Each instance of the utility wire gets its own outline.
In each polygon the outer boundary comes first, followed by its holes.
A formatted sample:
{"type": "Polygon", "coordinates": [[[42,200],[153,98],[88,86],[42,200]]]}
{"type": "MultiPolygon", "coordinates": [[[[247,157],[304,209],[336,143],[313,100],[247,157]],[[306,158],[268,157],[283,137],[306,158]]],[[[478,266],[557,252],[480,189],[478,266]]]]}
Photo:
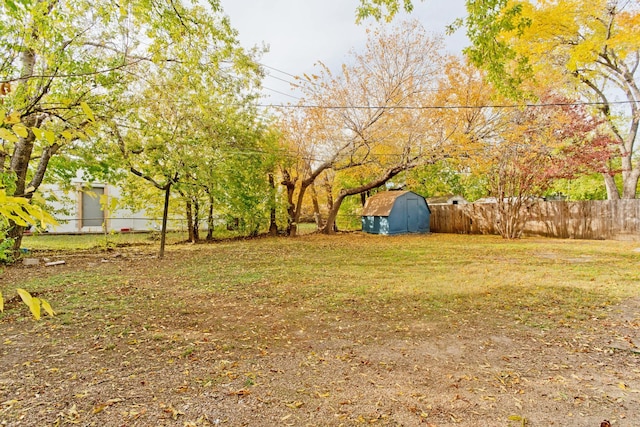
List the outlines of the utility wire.
{"type": "Polygon", "coordinates": [[[288,81],[289,80],[283,79],[272,75],[268,75],[265,77],[267,77],[281,81],[287,83],[292,86],[296,87],[300,87],[300,85],[296,83],[288,81]]]}
{"type": "MultiPolygon", "coordinates": [[[[257,106],[267,108],[287,108],[308,109],[312,108],[333,109],[395,109],[418,110],[443,109],[477,109],[494,108],[499,109],[522,108],[542,108],[547,107],[604,105],[604,102],[571,102],[567,103],[515,104],[480,105],[478,106],[468,105],[446,106],[344,106],[321,106],[308,104],[294,105],[262,104],[257,106]]],[[[287,72],[260,62],[257,64],[271,70],[278,72],[293,78],[299,81],[299,77],[287,72]]],[[[272,75],[267,76],[290,84],[294,86],[298,87],[301,85],[272,75]]],[[[262,88],[273,91],[277,93],[297,99],[302,99],[267,87],[262,88]]],[[[616,102],[610,102],[607,104],[631,104],[638,101],[618,101],[616,102]]],[[[315,82],[309,81],[310,84],[318,85],[315,82]]],[[[439,90],[433,90],[434,93],[439,90]]]]}
{"type": "Polygon", "coordinates": [[[263,63],[258,62],[258,65],[260,65],[271,70],[287,75],[296,79],[297,79],[297,76],[294,75],[285,71],[283,71],[274,67],[267,65],[263,63]]]}
{"type": "MultiPolygon", "coordinates": [[[[260,65],[271,70],[278,72],[293,78],[296,80],[300,80],[300,77],[285,71],[283,71],[274,67],[272,67],[263,63],[257,63],[260,65]]],[[[309,82],[315,85],[318,83],[313,82],[309,82]]]]}
{"type": "MultiPolygon", "coordinates": [[[[271,91],[279,94],[285,96],[298,100],[302,99],[301,98],[291,95],[281,91],[264,86],[262,86],[263,89],[271,91]]],[[[258,104],[257,107],[277,107],[277,105],[273,104],[269,104],[265,105],[258,104]]]]}
{"type": "Polygon", "coordinates": [[[578,102],[556,103],[526,104],[506,104],[484,105],[457,105],[445,106],[441,105],[419,106],[360,106],[356,105],[352,106],[340,106],[304,104],[294,105],[272,104],[259,104],[258,107],[270,108],[306,109],[310,109],[314,108],[343,110],[348,109],[371,110],[447,110],[470,109],[505,109],[528,108],[536,108],[574,106],[616,105],[640,103],[640,101],[615,101],[613,102],[578,102]]]}
{"type": "MultiPolygon", "coordinates": [[[[389,110],[393,109],[402,110],[426,110],[493,109],[545,108],[550,107],[579,106],[616,105],[626,105],[640,102],[640,101],[615,101],[613,102],[563,102],[531,104],[533,103],[519,104],[472,105],[459,105],[445,106],[441,105],[423,106],[348,106],[341,105],[335,106],[327,106],[308,104],[300,104],[296,105],[288,104],[257,104],[256,107],[267,108],[308,109],[316,108],[323,109],[345,110],[348,109],[371,110],[389,110]]],[[[260,62],[256,63],[263,67],[299,80],[298,76],[260,62]]],[[[278,90],[263,86],[262,88],[291,98],[300,100],[302,98],[291,95],[278,90]]],[[[299,87],[300,83],[296,83],[271,75],[266,76],[288,83],[293,86],[299,87]]],[[[317,85],[314,81],[307,81],[312,84],[317,85]]]]}

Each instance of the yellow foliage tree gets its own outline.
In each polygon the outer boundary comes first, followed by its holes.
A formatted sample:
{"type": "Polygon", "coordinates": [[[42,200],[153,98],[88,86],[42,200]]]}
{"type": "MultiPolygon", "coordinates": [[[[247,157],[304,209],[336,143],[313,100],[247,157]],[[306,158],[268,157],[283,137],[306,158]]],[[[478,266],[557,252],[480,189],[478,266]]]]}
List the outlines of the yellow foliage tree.
{"type": "Polygon", "coordinates": [[[519,88],[528,92],[532,87],[553,85],[562,90],[564,94],[596,106],[594,114],[604,121],[612,137],[611,141],[618,154],[618,160],[611,163],[609,170],[603,173],[609,199],[635,198],[640,174],[640,160],[633,156],[640,122],[640,82],[637,70],[640,63],[640,5],[636,2],[609,0],[592,0],[587,2],[574,0],[545,0],[541,1],[506,1],[502,7],[503,15],[509,11],[517,11],[509,21],[513,25],[502,25],[496,41],[509,46],[511,54],[510,59],[502,59],[503,71],[507,74],[514,72],[518,65],[526,64],[528,81],[523,81],[519,88]],[[617,187],[614,180],[615,174],[622,174],[622,193],[617,187]]]}
{"type": "Polygon", "coordinates": [[[299,186],[288,169],[282,174],[290,195],[297,191],[297,200],[289,199],[292,213],[299,211],[304,191],[324,171],[333,171],[341,177],[334,187],[333,202],[321,231],[329,233],[333,231],[336,217],[342,202],[346,197],[363,193],[383,185],[394,177],[421,164],[434,162],[450,154],[450,133],[443,128],[443,119],[440,110],[430,109],[446,57],[442,52],[440,38],[428,36],[418,22],[410,22],[388,32],[381,29],[370,32],[366,49],[363,53],[353,54],[351,62],[343,65],[339,74],[322,65],[318,76],[305,76],[303,83],[305,98],[302,107],[289,117],[289,141],[306,160],[298,169],[301,177],[299,186]]]}
{"type": "MultiPolygon", "coordinates": [[[[603,175],[609,199],[635,198],[640,177],[640,156],[633,156],[640,122],[640,2],[625,0],[492,0],[475,1],[467,0],[467,17],[458,19],[451,28],[465,27],[472,45],[464,51],[475,65],[485,70],[490,81],[510,98],[526,99],[533,87],[552,84],[563,91],[568,98],[576,98],[576,93],[584,102],[598,106],[595,114],[604,120],[612,137],[612,145],[619,155],[603,175]],[[622,192],[616,187],[614,176],[622,175],[622,192]]],[[[358,19],[369,17],[389,20],[401,10],[411,11],[413,2],[409,0],[360,0],[358,19]]]]}

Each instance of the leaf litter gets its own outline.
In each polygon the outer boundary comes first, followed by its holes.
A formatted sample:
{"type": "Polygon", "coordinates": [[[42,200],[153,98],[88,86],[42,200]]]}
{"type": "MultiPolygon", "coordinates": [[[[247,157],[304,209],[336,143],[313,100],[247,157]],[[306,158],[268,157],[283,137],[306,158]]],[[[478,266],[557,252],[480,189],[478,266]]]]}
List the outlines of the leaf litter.
{"type": "MultiPolygon", "coordinates": [[[[238,286],[214,291],[160,274],[193,263],[193,252],[172,251],[165,264],[151,257],[119,258],[109,263],[98,263],[103,254],[86,254],[65,265],[63,278],[58,271],[10,266],[3,277],[5,283],[20,285],[30,280],[46,282],[41,291],[61,314],[36,323],[16,307],[9,307],[0,319],[1,362],[0,385],[0,426],[63,425],[129,426],[290,425],[346,426],[352,425],[459,426],[496,425],[598,425],[605,419],[615,426],[634,425],[640,418],[640,358],[637,351],[640,327],[640,298],[625,298],[603,307],[592,315],[558,323],[553,316],[531,311],[535,305],[493,311],[465,305],[443,307],[436,317],[408,301],[373,302],[355,293],[343,299],[311,285],[305,298],[264,282],[251,289],[238,286]],[[93,285],[88,282],[98,275],[108,280],[93,285]],[[80,300],[68,288],[75,285],[80,300]],[[87,276],[87,265],[96,271],[87,276]]],[[[498,299],[500,289],[490,291],[498,299]]]]}

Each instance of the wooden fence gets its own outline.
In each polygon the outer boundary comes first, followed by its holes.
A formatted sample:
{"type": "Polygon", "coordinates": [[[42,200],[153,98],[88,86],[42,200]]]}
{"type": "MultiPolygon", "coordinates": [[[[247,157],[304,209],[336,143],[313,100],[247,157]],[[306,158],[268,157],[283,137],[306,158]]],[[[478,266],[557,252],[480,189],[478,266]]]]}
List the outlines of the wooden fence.
{"type": "MultiPolygon", "coordinates": [[[[567,202],[563,201],[538,201],[528,208],[528,217],[524,229],[524,235],[582,239],[640,240],[640,199],[632,200],[602,201],[567,202]]],[[[494,226],[497,209],[495,204],[431,205],[430,230],[435,233],[490,234],[498,234],[494,226]]]]}

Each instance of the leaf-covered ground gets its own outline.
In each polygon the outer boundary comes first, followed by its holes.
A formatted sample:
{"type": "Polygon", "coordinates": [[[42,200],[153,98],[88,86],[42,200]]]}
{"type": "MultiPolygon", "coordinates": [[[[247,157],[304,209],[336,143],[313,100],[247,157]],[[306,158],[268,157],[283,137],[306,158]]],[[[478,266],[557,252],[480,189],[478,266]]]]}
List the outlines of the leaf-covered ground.
{"type": "Polygon", "coordinates": [[[6,311],[0,315],[0,426],[82,425],[87,426],[349,426],[353,425],[440,426],[598,426],[605,419],[615,426],[640,426],[640,243],[525,239],[514,243],[493,237],[445,235],[382,237],[353,233],[331,237],[313,235],[294,239],[275,238],[201,245],[172,245],[164,261],[156,259],[152,246],[124,247],[111,252],[89,251],[36,253],[31,256],[66,262],[54,267],[16,265],[5,269],[0,280],[6,311]],[[35,323],[14,291],[20,286],[49,301],[59,314],[35,323]]]}

